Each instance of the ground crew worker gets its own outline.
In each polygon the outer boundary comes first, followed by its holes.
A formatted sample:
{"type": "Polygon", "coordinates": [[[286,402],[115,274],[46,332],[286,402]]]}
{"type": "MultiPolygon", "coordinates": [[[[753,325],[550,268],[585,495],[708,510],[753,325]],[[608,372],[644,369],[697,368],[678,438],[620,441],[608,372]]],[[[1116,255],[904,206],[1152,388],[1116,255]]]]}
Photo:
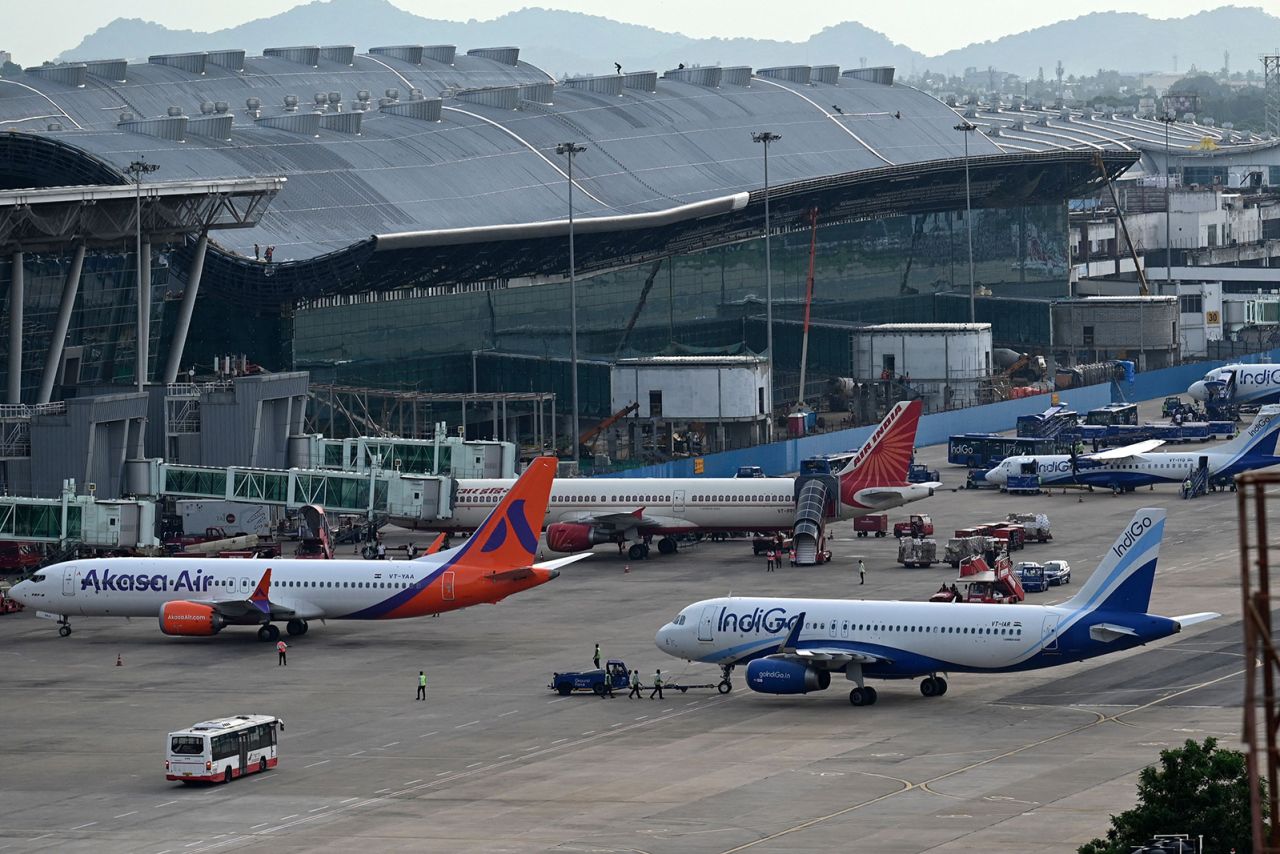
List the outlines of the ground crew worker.
{"type": "Polygon", "coordinates": [[[594,648],[593,661],[595,669],[600,669],[600,647],[598,643],[596,643],[594,648]]]}
{"type": "Polygon", "coordinates": [[[606,697],[612,698],[614,697],[613,690],[613,675],[611,669],[606,669],[604,675],[603,690],[600,695],[602,699],[606,697]]]}
{"type": "Polygon", "coordinates": [[[1188,499],[1191,494],[1192,488],[1191,479],[1186,479],[1183,484],[1183,498],[1188,499]]]}
{"type": "Polygon", "coordinates": [[[380,538],[377,545],[377,560],[386,560],[386,548],[385,543],[382,542],[380,538]]]}
{"type": "Polygon", "coordinates": [[[285,641],[282,639],[278,641],[276,646],[278,654],[278,666],[287,666],[287,656],[286,654],[288,647],[285,641]]]}
{"type": "Polygon", "coordinates": [[[860,585],[865,583],[865,575],[866,571],[865,567],[865,563],[863,559],[859,557],[858,564],[858,570],[860,578],[860,585]]]}
{"type": "Polygon", "coordinates": [[[628,698],[641,698],[641,688],[638,669],[631,671],[631,689],[628,698]]]}
{"type": "Polygon", "coordinates": [[[767,565],[767,572],[771,572],[775,571],[775,566],[777,559],[777,552],[772,548],[766,549],[767,565]]]}
{"type": "Polygon", "coordinates": [[[426,701],[426,689],[427,679],[425,675],[425,672],[420,670],[418,678],[418,683],[416,700],[426,701]]]}
{"type": "Polygon", "coordinates": [[[660,669],[657,669],[653,682],[653,686],[650,694],[649,699],[653,699],[656,694],[659,699],[663,699],[663,682],[660,669]]]}

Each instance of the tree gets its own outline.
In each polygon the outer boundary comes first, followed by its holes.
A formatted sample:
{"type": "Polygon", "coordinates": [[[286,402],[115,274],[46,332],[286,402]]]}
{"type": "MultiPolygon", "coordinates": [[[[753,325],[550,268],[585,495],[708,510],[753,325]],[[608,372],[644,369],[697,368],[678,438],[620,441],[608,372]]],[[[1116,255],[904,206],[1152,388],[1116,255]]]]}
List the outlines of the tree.
{"type": "Polygon", "coordinates": [[[1146,844],[1157,834],[1184,833],[1193,838],[1203,835],[1205,852],[1248,851],[1251,847],[1249,788],[1245,755],[1238,751],[1218,748],[1216,739],[1209,737],[1201,744],[1188,738],[1183,747],[1161,751],[1159,766],[1148,766],[1140,772],[1137,806],[1112,817],[1105,838],[1097,838],[1078,848],[1079,854],[1127,854],[1135,848],[1146,844]]]}

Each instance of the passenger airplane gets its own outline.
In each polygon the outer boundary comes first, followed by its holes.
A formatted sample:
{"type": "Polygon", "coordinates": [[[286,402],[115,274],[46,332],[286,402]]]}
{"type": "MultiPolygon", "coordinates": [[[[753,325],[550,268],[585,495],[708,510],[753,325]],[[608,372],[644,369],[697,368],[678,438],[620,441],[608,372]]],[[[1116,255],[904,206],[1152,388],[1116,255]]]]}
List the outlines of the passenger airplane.
{"type": "MultiPolygon", "coordinates": [[[[558,480],[554,486],[545,522],[548,548],[560,552],[578,552],[602,543],[662,537],[658,544],[659,553],[670,554],[676,550],[674,535],[688,532],[791,530],[795,520],[796,478],[694,478],[591,478],[558,480]]],[[[919,401],[897,403],[839,474],[839,516],[846,519],[892,508],[931,496],[940,483],[910,483],[906,480],[922,406],[919,401]]],[[[511,480],[459,480],[453,518],[423,525],[434,530],[471,530],[481,521],[490,506],[505,494],[511,480]]],[[[648,544],[638,541],[629,549],[632,560],[648,556],[648,544]]],[[[393,520],[412,527],[415,520],[393,520]]]]}
{"type": "Polygon", "coordinates": [[[537,458],[463,546],[415,559],[397,561],[274,559],[113,558],[72,561],[47,567],[13,587],[10,595],[45,617],[59,620],[61,637],[71,634],[69,616],[158,617],[161,631],[168,635],[211,636],[230,624],[259,626],[258,639],[275,642],[281,633],[274,623],[283,620],[290,635],[306,634],[310,619],[394,619],[432,615],[483,603],[495,603],[512,594],[540,585],[558,576],[560,567],[585,555],[534,564],[539,530],[557,466],[555,457],[537,458]]]}
{"type": "Polygon", "coordinates": [[[1264,364],[1230,364],[1209,371],[1202,380],[1192,383],[1187,392],[1195,400],[1202,402],[1214,401],[1220,403],[1242,405],[1259,405],[1280,403],[1280,365],[1264,364]]]}
{"type": "Polygon", "coordinates": [[[1203,460],[1212,479],[1227,478],[1244,471],[1280,464],[1276,446],[1280,431],[1280,404],[1261,407],[1249,428],[1230,441],[1206,451],[1151,452],[1163,442],[1150,440],[1119,448],[1074,456],[1064,455],[1017,456],[1008,458],[983,475],[987,482],[1005,487],[1010,475],[1039,474],[1042,486],[1081,484],[1111,488],[1114,492],[1131,491],[1136,487],[1159,483],[1181,483],[1193,474],[1203,460]]]}
{"type": "Polygon", "coordinates": [[[1170,618],[1147,613],[1166,516],[1164,509],[1146,508],[1138,511],[1105,555],[1102,562],[1076,595],[1061,605],[951,604],[927,602],[735,597],[706,600],[688,606],[656,634],[655,643],[661,651],[678,658],[721,665],[727,681],[730,668],[746,663],[748,688],[761,693],[797,694],[829,688],[834,672],[857,684],[848,695],[853,706],[874,705],[878,695],[865,679],[923,679],[919,688],[925,697],[945,695],[948,683],[938,674],[962,672],[985,673],[1036,670],[1119,651],[1167,637],[1186,627],[1221,616],[1211,611],[1170,618]]]}

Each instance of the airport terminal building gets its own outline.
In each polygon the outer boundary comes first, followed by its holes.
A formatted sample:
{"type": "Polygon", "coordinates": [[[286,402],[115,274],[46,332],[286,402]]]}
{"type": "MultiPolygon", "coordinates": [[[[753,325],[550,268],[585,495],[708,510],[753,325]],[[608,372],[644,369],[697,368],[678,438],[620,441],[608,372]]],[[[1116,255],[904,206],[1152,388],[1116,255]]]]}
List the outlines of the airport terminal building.
{"type": "MultiPolygon", "coordinates": [[[[167,381],[221,353],[238,352],[271,369],[309,369],[315,382],[430,392],[552,392],[568,400],[570,198],[574,223],[583,418],[610,414],[609,364],[621,357],[764,350],[766,161],[775,324],[773,401],[797,400],[800,317],[813,264],[813,320],[838,324],[968,321],[970,236],[976,287],[993,296],[1067,297],[1071,255],[1067,199],[1092,195],[1147,156],[1135,141],[1164,133],[1159,121],[1047,116],[1016,134],[988,114],[958,110],[895,80],[892,68],[694,66],[555,80],[511,47],[460,49],[447,45],[269,47],[260,58],[235,49],[33,67],[0,84],[0,226],[22,218],[28,230],[0,229],[0,294],[25,308],[4,344],[9,404],[35,404],[105,388],[167,381]],[[31,217],[30,190],[77,187],[82,209],[99,194],[118,196],[120,215],[99,239],[52,216],[31,217]],[[212,213],[176,224],[162,214],[164,193],[185,194],[212,213]],[[140,254],[149,273],[141,299],[134,282],[140,254]],[[569,172],[563,142],[583,146],[569,172]],[[37,244],[27,236],[36,220],[45,233],[37,244]],[[753,139],[763,131],[778,137],[763,146],[753,139]]],[[[855,369],[845,335],[810,344],[810,379],[849,375],[855,369]]],[[[1276,142],[1199,128],[1218,137],[1220,152],[1245,145],[1251,158],[1274,155],[1276,142]]],[[[996,309],[981,299],[977,321],[996,309]]]]}

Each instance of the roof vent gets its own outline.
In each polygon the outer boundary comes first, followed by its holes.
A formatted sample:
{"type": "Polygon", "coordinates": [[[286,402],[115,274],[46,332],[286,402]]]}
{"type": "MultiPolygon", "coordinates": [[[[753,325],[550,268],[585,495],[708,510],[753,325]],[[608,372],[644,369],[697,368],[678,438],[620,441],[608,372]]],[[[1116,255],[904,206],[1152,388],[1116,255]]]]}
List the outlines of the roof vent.
{"type": "Polygon", "coordinates": [[[636,72],[628,72],[623,75],[623,88],[643,91],[651,93],[656,92],[657,75],[657,71],[640,71],[636,72]]]}
{"type": "Polygon", "coordinates": [[[985,131],[984,132],[987,137],[997,137],[1001,136],[1001,127],[997,126],[993,126],[985,131]]]}
{"type": "Polygon", "coordinates": [[[752,68],[748,66],[733,66],[731,67],[722,67],[721,72],[720,85],[725,86],[729,85],[746,87],[750,85],[752,73],[752,68]]]}
{"type": "Polygon", "coordinates": [[[1015,122],[1011,125],[1009,129],[1016,132],[1021,132],[1025,131],[1025,122],[1020,120],[1015,122]]]}
{"type": "MultiPolygon", "coordinates": [[[[895,67],[891,66],[879,66],[850,69],[843,72],[843,77],[889,86],[894,83],[895,67]]],[[[948,102],[950,106],[954,106],[952,97],[948,102]]]]}
{"type": "Polygon", "coordinates": [[[214,114],[214,115],[198,117],[189,119],[187,125],[187,132],[190,134],[222,141],[230,141],[233,122],[233,117],[229,114],[214,114]]]}
{"type": "Polygon", "coordinates": [[[1202,122],[1205,126],[1210,127],[1214,127],[1216,124],[1216,120],[1212,117],[1205,117],[1202,122]]]}
{"type": "Polygon", "coordinates": [[[1221,127],[1226,130],[1233,130],[1235,126],[1233,122],[1228,121],[1222,123],[1221,127]]]}
{"type": "Polygon", "coordinates": [[[520,87],[520,100],[541,104],[553,104],[554,84],[548,81],[529,84],[525,84],[520,87]]]}
{"type": "Polygon", "coordinates": [[[448,65],[453,65],[456,55],[456,47],[452,45],[423,46],[423,57],[433,61],[448,65]]]}
{"type": "Polygon", "coordinates": [[[399,90],[395,88],[387,88],[384,93],[386,97],[394,101],[399,99],[399,90]]]}
{"type": "Polygon", "coordinates": [[[180,106],[172,105],[167,108],[167,116],[172,117],[179,117],[183,115],[184,111],[180,106]]]}
{"type": "Polygon", "coordinates": [[[299,99],[297,95],[288,94],[283,99],[284,109],[288,112],[295,112],[298,108],[299,99]]]}
{"type": "Polygon", "coordinates": [[[346,66],[353,66],[355,49],[353,45],[332,45],[320,47],[320,54],[322,58],[346,66]]]}
{"type": "Polygon", "coordinates": [[[413,101],[420,100],[424,97],[422,88],[412,87],[411,86],[409,94],[409,100],[413,101]]]}
{"type": "Polygon", "coordinates": [[[215,112],[219,114],[224,114],[228,112],[229,108],[229,103],[226,101],[215,101],[214,106],[215,112]]]}
{"type": "Polygon", "coordinates": [[[413,65],[421,65],[425,49],[420,45],[397,45],[395,46],[379,46],[369,48],[369,54],[395,59],[413,65]]]}
{"type": "Polygon", "coordinates": [[[244,72],[245,51],[238,49],[227,50],[209,51],[207,55],[207,63],[215,66],[222,67],[235,72],[244,72]]]}
{"type": "Polygon", "coordinates": [[[662,78],[710,88],[718,88],[723,80],[724,69],[719,66],[699,67],[667,70],[662,78]]]}
{"type": "Polygon", "coordinates": [[[205,73],[208,54],[204,52],[193,52],[189,53],[161,54],[148,56],[148,63],[165,66],[195,74],[201,75],[205,73]]]}
{"type": "Polygon", "coordinates": [[[839,65],[821,65],[812,67],[811,82],[831,85],[835,85],[839,79],[840,73],[839,65]]]}
{"type": "Polygon", "coordinates": [[[327,93],[323,92],[316,92],[313,97],[315,106],[322,109],[327,102],[327,93]]]}
{"type": "Polygon", "coordinates": [[[371,99],[371,93],[367,90],[359,90],[356,95],[357,102],[368,103],[371,99]]]}
{"type": "Polygon", "coordinates": [[[129,111],[122,111],[119,115],[119,122],[124,123],[133,121],[135,117],[133,113],[129,111]]]}
{"type": "Polygon", "coordinates": [[[811,66],[780,66],[782,67],[765,68],[756,70],[756,76],[772,79],[783,80],[789,82],[806,85],[810,83],[812,71],[811,66]]]}
{"type": "Polygon", "coordinates": [[[1060,121],[1068,123],[1072,121],[1072,115],[1070,110],[1064,109],[1059,112],[1058,117],[1060,121]]]}
{"type": "Polygon", "coordinates": [[[563,83],[571,88],[589,91],[598,94],[613,96],[622,95],[623,77],[618,75],[569,78],[563,83]]]}
{"type": "Polygon", "coordinates": [[[58,122],[50,122],[47,126],[47,130],[51,132],[57,132],[63,130],[63,125],[58,122]]]}
{"type": "Polygon", "coordinates": [[[84,86],[87,68],[84,64],[67,64],[63,65],[37,66],[25,69],[26,73],[51,81],[78,88],[84,86]]]}
{"type": "Polygon", "coordinates": [[[500,86],[459,90],[454,93],[457,99],[469,103],[502,109],[513,110],[518,109],[521,87],[515,86],[500,86]]]}
{"type": "Polygon", "coordinates": [[[963,117],[970,120],[978,118],[978,111],[975,107],[970,107],[963,112],[963,117]]]}
{"type": "Polygon", "coordinates": [[[468,50],[466,55],[490,60],[507,65],[516,66],[519,60],[519,47],[508,47],[477,48],[468,50]]]}
{"type": "Polygon", "coordinates": [[[127,73],[127,62],[123,59],[108,59],[110,60],[87,61],[85,64],[88,74],[119,82],[125,82],[127,73]]]}
{"type": "Polygon", "coordinates": [[[261,102],[259,98],[255,97],[250,97],[245,100],[246,110],[256,117],[261,107],[261,102]]]}
{"type": "Polygon", "coordinates": [[[1048,114],[1045,114],[1040,116],[1035,120],[1035,124],[1042,127],[1049,127],[1049,123],[1050,117],[1048,114]]]}
{"type": "Polygon", "coordinates": [[[263,57],[272,57],[312,67],[318,67],[321,49],[317,46],[293,46],[291,47],[280,47],[264,48],[263,57]]]}
{"type": "Polygon", "coordinates": [[[435,122],[440,121],[442,113],[442,98],[432,98],[406,102],[395,102],[385,98],[380,105],[380,110],[386,114],[435,122]]]}
{"type": "Polygon", "coordinates": [[[205,116],[214,112],[214,103],[210,101],[203,101],[200,105],[200,112],[205,116]]]}

